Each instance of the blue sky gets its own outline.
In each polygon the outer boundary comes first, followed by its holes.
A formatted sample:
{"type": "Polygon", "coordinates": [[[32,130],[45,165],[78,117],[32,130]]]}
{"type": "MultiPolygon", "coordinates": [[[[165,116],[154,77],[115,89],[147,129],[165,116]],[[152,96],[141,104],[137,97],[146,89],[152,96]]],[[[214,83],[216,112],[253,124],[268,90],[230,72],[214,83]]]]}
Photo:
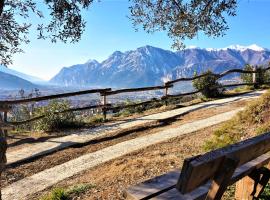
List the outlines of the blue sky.
{"type": "MultiPolygon", "coordinates": [[[[101,0],[101,2],[94,3],[90,9],[83,14],[87,22],[87,28],[80,42],[76,44],[64,44],[62,43],[52,44],[48,41],[36,40],[36,32],[31,31],[30,36],[31,43],[23,47],[25,53],[14,56],[14,63],[10,68],[46,79],[49,79],[57,73],[62,67],[85,62],[90,59],[94,59],[101,61],[105,59],[116,50],[125,51],[137,48],[141,46],[150,45],[166,49],[171,49],[172,42],[170,38],[164,33],[147,34],[142,30],[135,32],[131,22],[127,17],[129,14],[129,2],[126,0],[101,0]]],[[[270,48],[270,42],[269,38],[270,34],[270,14],[269,10],[270,6],[270,0],[240,0],[236,17],[228,19],[230,29],[225,37],[219,38],[209,38],[201,34],[195,39],[184,42],[188,46],[195,46],[203,48],[220,48],[235,44],[245,45],[256,44],[263,47],[270,48]]],[[[32,23],[36,23],[38,19],[31,18],[32,23]]]]}

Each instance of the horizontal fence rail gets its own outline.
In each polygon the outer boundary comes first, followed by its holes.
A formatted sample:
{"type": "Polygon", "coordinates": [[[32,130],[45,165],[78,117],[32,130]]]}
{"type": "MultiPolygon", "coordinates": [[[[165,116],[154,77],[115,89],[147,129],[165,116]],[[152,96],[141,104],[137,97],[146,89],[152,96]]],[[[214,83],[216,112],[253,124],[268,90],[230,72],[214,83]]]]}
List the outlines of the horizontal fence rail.
{"type": "Polygon", "coordinates": [[[168,88],[172,88],[174,86],[172,85],[166,85],[162,86],[156,86],[150,87],[134,88],[123,89],[111,91],[106,91],[103,93],[101,93],[102,96],[107,95],[107,96],[112,95],[123,93],[138,92],[148,91],[159,90],[168,88]]]}
{"type": "Polygon", "coordinates": [[[64,93],[52,95],[43,96],[39,97],[28,98],[15,100],[10,100],[0,101],[0,105],[6,104],[9,105],[20,104],[33,102],[37,102],[47,100],[57,99],[62,98],[75,96],[88,94],[101,93],[112,90],[110,89],[112,88],[108,88],[104,89],[98,89],[86,90],[74,92],[64,93]]]}
{"type": "MultiPolygon", "coordinates": [[[[223,77],[229,74],[234,73],[252,74],[254,74],[262,72],[258,70],[254,71],[238,69],[232,69],[227,71],[220,73],[222,74],[214,74],[216,73],[209,74],[203,74],[188,78],[181,78],[166,82],[168,83],[166,84],[171,84],[176,83],[182,81],[190,81],[195,80],[206,76],[210,76],[209,75],[217,77],[218,79],[223,77]]],[[[268,68],[263,68],[262,71],[266,71],[270,69],[270,67],[266,67],[268,68]]]]}
{"type": "MultiPolygon", "coordinates": [[[[98,105],[94,105],[82,107],[77,107],[64,110],[53,113],[54,114],[58,114],[70,112],[81,111],[93,109],[98,109],[102,110],[104,118],[106,118],[106,111],[118,111],[122,109],[148,105],[152,103],[159,102],[164,102],[164,100],[167,105],[167,98],[174,98],[192,95],[202,92],[204,90],[199,90],[190,92],[175,94],[168,94],[168,89],[173,87],[175,83],[183,81],[192,81],[209,75],[217,77],[219,79],[227,75],[232,73],[249,74],[257,74],[263,72],[270,69],[270,67],[266,67],[268,68],[263,68],[251,70],[234,69],[228,70],[219,74],[211,73],[213,74],[203,74],[192,77],[186,78],[181,78],[169,81],[160,86],[145,87],[137,88],[130,88],[115,90],[110,89],[112,88],[97,89],[87,90],[50,95],[24,99],[10,100],[0,101],[0,112],[4,112],[4,120],[0,120],[0,127],[3,127],[5,123],[8,128],[11,125],[19,125],[39,120],[45,117],[45,115],[35,116],[29,119],[23,121],[11,122],[7,122],[7,113],[11,110],[13,105],[30,103],[31,102],[38,102],[48,100],[63,98],[81,95],[98,93],[102,99],[102,104],[98,105]],[[107,96],[109,96],[124,93],[140,92],[149,91],[153,91],[156,90],[164,90],[164,94],[160,99],[154,98],[150,100],[137,103],[130,104],[124,105],[114,105],[107,103],[107,96]]],[[[233,87],[248,85],[257,85],[261,83],[254,82],[250,83],[242,83],[222,85],[215,87],[210,89],[233,87]]],[[[266,82],[262,84],[270,84],[270,82],[266,82]]]]}

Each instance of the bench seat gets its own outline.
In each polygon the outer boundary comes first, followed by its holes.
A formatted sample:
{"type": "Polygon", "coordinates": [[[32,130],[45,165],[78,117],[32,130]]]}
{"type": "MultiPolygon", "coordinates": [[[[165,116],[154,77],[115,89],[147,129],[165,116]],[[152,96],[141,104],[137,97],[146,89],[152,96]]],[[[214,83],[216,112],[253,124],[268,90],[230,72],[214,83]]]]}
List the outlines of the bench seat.
{"type": "MultiPolygon", "coordinates": [[[[210,181],[204,185],[201,186],[189,193],[185,194],[181,194],[175,187],[180,175],[180,170],[175,170],[170,172],[154,178],[146,181],[135,186],[133,186],[127,189],[125,195],[128,200],[145,200],[149,199],[162,200],[168,199],[172,200],[177,199],[177,200],[200,199],[204,199],[208,193],[211,183],[210,181]]],[[[242,178],[250,174],[253,170],[258,169],[269,163],[270,159],[270,154],[266,153],[238,167],[235,171],[230,181],[229,185],[233,184],[242,178]]]]}

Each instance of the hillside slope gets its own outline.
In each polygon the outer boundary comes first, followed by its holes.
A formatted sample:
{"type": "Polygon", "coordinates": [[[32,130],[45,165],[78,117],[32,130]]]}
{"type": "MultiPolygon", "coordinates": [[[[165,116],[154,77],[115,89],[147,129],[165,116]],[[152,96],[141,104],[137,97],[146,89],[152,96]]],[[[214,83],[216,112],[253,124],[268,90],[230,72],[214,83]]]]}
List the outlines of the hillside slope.
{"type": "Polygon", "coordinates": [[[34,84],[29,81],[23,79],[13,75],[2,72],[0,72],[0,88],[5,89],[9,89],[7,90],[14,89],[32,89],[38,86],[34,84]]]}
{"type": "Polygon", "coordinates": [[[235,117],[224,124],[218,129],[214,133],[211,139],[206,142],[205,147],[206,150],[211,150],[235,143],[248,138],[253,137],[259,134],[265,133],[270,131],[270,89],[268,91],[255,101],[254,101],[247,106],[246,109],[238,113],[235,117]]]}
{"type": "Polygon", "coordinates": [[[44,83],[45,83],[45,81],[39,78],[23,73],[9,68],[2,65],[0,65],[0,72],[6,73],[11,75],[16,76],[25,80],[29,81],[33,83],[39,83],[37,84],[44,83]]]}

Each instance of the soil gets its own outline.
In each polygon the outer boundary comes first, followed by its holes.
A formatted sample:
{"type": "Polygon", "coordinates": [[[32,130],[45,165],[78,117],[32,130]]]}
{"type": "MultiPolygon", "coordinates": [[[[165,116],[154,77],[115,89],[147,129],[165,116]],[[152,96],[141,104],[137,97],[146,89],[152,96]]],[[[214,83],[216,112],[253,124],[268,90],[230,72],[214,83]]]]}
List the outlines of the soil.
{"type": "MultiPolygon", "coordinates": [[[[124,193],[125,189],[132,185],[137,184],[151,178],[168,172],[182,166],[184,159],[193,156],[204,153],[203,146],[206,139],[210,137],[213,131],[221,125],[217,125],[197,132],[187,137],[179,137],[160,144],[153,145],[149,147],[135,152],[98,166],[59,183],[53,187],[68,188],[80,184],[92,184],[94,187],[74,198],[75,199],[86,200],[90,199],[101,200],[109,199],[108,200],[124,199],[124,193]]],[[[38,199],[49,192],[53,188],[48,188],[47,190],[30,197],[28,199],[38,199]]]]}
{"type": "MultiPolygon", "coordinates": [[[[68,148],[40,158],[14,166],[8,166],[8,167],[3,174],[2,179],[2,183],[4,187],[10,184],[26,177],[55,166],[58,165],[85,154],[93,152],[112,145],[144,135],[150,134],[167,129],[171,127],[175,127],[181,125],[185,123],[194,121],[212,116],[218,114],[232,110],[235,108],[243,107],[248,101],[241,101],[228,104],[215,108],[201,109],[187,114],[178,118],[174,121],[170,121],[166,123],[158,123],[154,124],[150,127],[146,127],[142,130],[131,131],[111,134],[106,137],[96,139],[84,146],[68,148]]],[[[200,151],[197,151],[202,143],[209,136],[202,135],[194,136],[188,137],[183,140],[188,144],[195,143],[187,147],[185,143],[180,142],[177,146],[172,145],[171,148],[164,146],[164,155],[166,155],[167,147],[171,151],[178,151],[178,149],[182,159],[186,157],[190,157],[191,155],[195,155],[200,151]],[[188,149],[182,150],[177,147],[181,144],[184,148],[184,145],[188,149]],[[195,141],[199,138],[199,141],[195,141]]],[[[159,164],[155,168],[161,172],[159,173],[165,172],[159,164]]],[[[141,163],[138,159],[136,162],[133,162],[134,165],[138,165],[141,163]]],[[[163,151],[163,146],[159,146],[159,153],[163,151]]],[[[175,162],[180,160],[177,156],[175,162]]],[[[159,163],[158,158],[154,163],[159,163]]],[[[167,159],[167,156],[160,156],[163,157],[167,159]]],[[[121,161],[125,162],[122,157],[121,161]]],[[[141,153],[145,152],[143,149],[141,153]]],[[[141,159],[145,159],[142,156],[141,159]]],[[[136,174],[131,176],[137,176],[136,174]]],[[[160,164],[162,165],[163,160],[160,164]]]]}

